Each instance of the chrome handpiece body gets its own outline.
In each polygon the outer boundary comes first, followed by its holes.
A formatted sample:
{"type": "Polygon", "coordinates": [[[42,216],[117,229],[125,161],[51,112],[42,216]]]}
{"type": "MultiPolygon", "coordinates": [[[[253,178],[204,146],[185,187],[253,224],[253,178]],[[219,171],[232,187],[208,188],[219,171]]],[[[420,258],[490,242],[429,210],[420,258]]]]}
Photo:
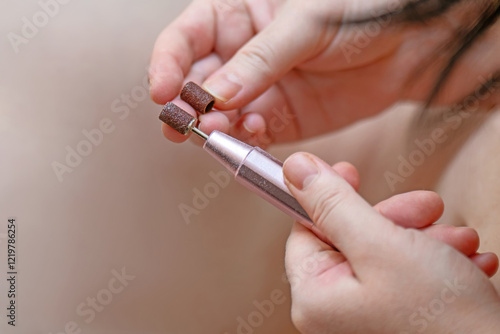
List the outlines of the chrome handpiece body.
{"type": "Polygon", "coordinates": [[[283,172],[283,163],[258,147],[253,147],[219,131],[214,131],[208,137],[204,145],[204,149],[217,160],[229,171],[232,173],[237,181],[296,220],[312,229],[314,225],[305,211],[290,192],[284,181],[283,172]]]}

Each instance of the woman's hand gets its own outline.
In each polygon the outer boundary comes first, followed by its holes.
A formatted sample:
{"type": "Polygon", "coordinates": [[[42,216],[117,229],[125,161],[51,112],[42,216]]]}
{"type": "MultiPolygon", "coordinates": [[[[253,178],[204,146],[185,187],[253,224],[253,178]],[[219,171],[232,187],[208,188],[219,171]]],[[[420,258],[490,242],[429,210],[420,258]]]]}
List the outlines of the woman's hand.
{"type": "MultiPolygon", "coordinates": [[[[318,228],[340,252],[334,251],[308,230],[296,223],[287,245],[286,266],[292,289],[292,318],[298,329],[304,333],[438,333],[497,333],[500,328],[500,298],[488,278],[474,263],[478,264],[475,257],[468,258],[470,251],[457,247],[459,251],[436,239],[429,231],[438,226],[432,226],[423,231],[411,227],[429,226],[441,214],[435,215],[442,209],[436,200],[426,195],[415,201],[411,194],[403,195],[407,199],[396,198],[383,202],[374,209],[361,198],[349,184],[356,184],[356,177],[344,167],[333,169],[317,158],[306,154],[297,154],[288,159],[284,167],[284,175],[290,190],[312,218],[318,228]],[[432,204],[427,212],[415,209],[423,209],[422,203],[432,204]],[[404,226],[397,226],[393,220],[404,226]]],[[[494,255],[484,254],[482,259],[497,265],[499,260],[494,255]]]]}
{"type": "MultiPolygon", "coordinates": [[[[434,224],[442,215],[444,211],[444,203],[440,196],[434,192],[428,191],[415,191],[407,193],[398,194],[375,205],[374,209],[383,216],[391,221],[395,224],[402,227],[416,229],[422,232],[428,236],[451,246],[466,256],[473,262],[486,274],[491,277],[497,272],[499,264],[498,257],[492,253],[487,253],[481,254],[477,253],[480,245],[480,240],[477,231],[469,227],[457,227],[448,225],[434,224]]],[[[357,169],[351,164],[344,162],[340,162],[331,167],[332,169],[348,182],[354,190],[358,191],[360,184],[360,178],[357,169]]]]}
{"type": "MultiPolygon", "coordinates": [[[[402,98],[420,100],[427,98],[442,70],[442,66],[427,66],[428,71],[419,71],[422,60],[431,57],[442,65],[448,62],[447,58],[436,57],[436,50],[455,35],[453,25],[462,23],[463,17],[452,10],[448,16],[422,24],[405,25],[395,22],[404,19],[404,15],[376,18],[385,13],[401,11],[406,1],[372,0],[366,1],[324,0],[196,0],[158,38],[152,57],[150,70],[151,94],[155,101],[162,104],[175,98],[186,81],[198,82],[219,99],[215,107],[225,112],[214,112],[201,116],[201,129],[208,133],[215,129],[225,132],[245,141],[263,146],[270,143],[297,140],[328,132],[382,111],[402,98]],[[340,22],[373,17],[373,22],[360,25],[347,25],[340,22]]],[[[480,63],[474,60],[474,72],[462,71],[459,79],[445,95],[449,102],[455,102],[481,83],[477,79],[478,73],[486,77],[491,73],[490,62],[485,55],[480,63]]],[[[187,139],[164,125],[166,138],[180,143],[187,139]]],[[[470,14],[480,7],[474,5],[468,10],[470,14]]]]}

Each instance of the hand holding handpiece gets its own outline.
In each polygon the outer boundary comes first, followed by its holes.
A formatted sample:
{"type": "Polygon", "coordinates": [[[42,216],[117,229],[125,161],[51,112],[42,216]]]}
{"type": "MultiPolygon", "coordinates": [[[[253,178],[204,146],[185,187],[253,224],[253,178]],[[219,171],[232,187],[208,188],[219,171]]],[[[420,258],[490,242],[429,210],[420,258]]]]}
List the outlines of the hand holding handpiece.
{"type": "Polygon", "coordinates": [[[443,210],[436,203],[437,197],[424,199],[426,205],[418,209],[427,209],[429,216],[413,210],[415,206],[408,206],[407,199],[392,200],[378,205],[378,211],[365,202],[337,172],[321,160],[309,154],[296,154],[289,158],[284,165],[285,180],[291,192],[313,220],[316,226],[339,250],[334,250],[300,225],[295,225],[287,244],[286,267],[292,290],[292,318],[297,328],[303,333],[467,333],[494,334],[500,331],[500,298],[486,275],[473,264],[480,262],[490,262],[491,268],[485,272],[493,275],[498,265],[498,258],[492,254],[475,255],[477,248],[465,249],[463,244],[456,249],[434,238],[430,231],[439,226],[430,226],[443,210]],[[385,216],[379,213],[388,209],[393,213],[385,216]],[[404,223],[397,227],[394,220],[404,223]]]}
{"type": "MultiPolygon", "coordinates": [[[[335,247],[327,235],[320,229],[316,225],[307,213],[297,201],[289,190],[284,181],[282,163],[268,153],[257,147],[252,147],[221,132],[215,131],[208,135],[199,130],[196,126],[198,122],[196,118],[173,103],[169,102],[164,107],[159,117],[167,125],[182,135],[186,136],[192,132],[205,140],[204,149],[224,166],[234,177],[240,183],[286,213],[314,233],[327,245],[335,247]]],[[[498,264],[497,257],[491,254],[475,255],[479,245],[479,238],[473,229],[459,229],[447,226],[430,226],[441,216],[443,209],[442,202],[438,196],[431,193],[416,193],[396,196],[389,200],[381,203],[376,207],[386,217],[392,220],[398,225],[410,228],[426,228],[425,233],[438,240],[444,241],[471,258],[481,269],[490,274],[494,273],[498,264]]],[[[181,93],[181,97],[190,105],[197,108],[199,112],[204,113],[209,111],[213,100],[200,87],[193,83],[189,83],[181,93]]],[[[346,180],[350,180],[350,184],[355,188],[358,183],[357,172],[351,168],[344,168],[346,180]]]]}

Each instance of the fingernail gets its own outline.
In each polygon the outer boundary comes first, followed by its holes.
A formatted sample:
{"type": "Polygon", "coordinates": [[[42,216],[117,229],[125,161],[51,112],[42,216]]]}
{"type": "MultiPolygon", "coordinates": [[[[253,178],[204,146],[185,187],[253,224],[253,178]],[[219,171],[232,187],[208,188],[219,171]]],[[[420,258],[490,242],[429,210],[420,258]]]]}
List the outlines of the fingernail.
{"type": "Polygon", "coordinates": [[[245,120],[244,118],[243,126],[246,131],[251,134],[255,134],[261,129],[266,126],[265,125],[264,121],[263,123],[262,117],[252,113],[249,113],[245,115],[245,120]]]}
{"type": "Polygon", "coordinates": [[[249,133],[252,134],[256,134],[256,131],[252,129],[251,124],[247,121],[246,120],[243,124],[244,129],[249,133]]]}
{"type": "Polygon", "coordinates": [[[313,159],[306,154],[302,153],[298,153],[291,156],[285,163],[283,169],[285,179],[295,187],[299,190],[304,190],[311,184],[312,184],[319,174],[319,169],[313,159]]]}
{"type": "Polygon", "coordinates": [[[230,73],[219,75],[212,79],[209,79],[203,86],[203,88],[217,99],[223,102],[226,102],[233,98],[240,92],[242,88],[242,84],[240,79],[234,74],[230,73]]]}
{"type": "Polygon", "coordinates": [[[151,87],[153,84],[154,77],[156,73],[156,67],[152,66],[154,65],[149,65],[148,70],[148,81],[151,91],[151,87]]]}

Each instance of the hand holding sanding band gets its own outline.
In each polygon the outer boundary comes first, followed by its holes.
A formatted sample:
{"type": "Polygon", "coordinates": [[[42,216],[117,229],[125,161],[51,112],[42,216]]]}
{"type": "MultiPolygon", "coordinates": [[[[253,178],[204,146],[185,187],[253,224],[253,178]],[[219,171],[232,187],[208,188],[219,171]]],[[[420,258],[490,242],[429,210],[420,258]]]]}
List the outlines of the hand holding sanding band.
{"type": "MultiPolygon", "coordinates": [[[[179,133],[186,136],[193,132],[205,141],[203,148],[218,161],[234,176],[237,181],[305,226],[315,233],[322,240],[327,244],[329,243],[320,230],[318,230],[308,215],[290,192],[284,181],[282,163],[268,153],[257,147],[252,147],[228,135],[215,130],[208,135],[197,129],[197,119],[193,116],[172,102],[168,102],[161,111],[159,119],[179,133]]],[[[207,111],[206,103],[210,104],[213,98],[200,87],[191,82],[186,85],[181,94],[181,98],[195,109],[207,111]],[[185,94],[186,90],[194,93],[185,94]]]]}
{"type": "MultiPolygon", "coordinates": [[[[487,0],[478,5],[473,1],[407,1],[371,0],[362,2],[333,0],[317,1],[292,0],[264,1],[230,1],[227,6],[220,6],[220,1],[200,0],[192,3],[158,38],[152,56],[150,69],[151,95],[155,102],[162,105],[178,96],[184,81],[196,81],[217,99],[215,105],[218,110],[236,112],[208,114],[205,119],[214,129],[230,133],[238,139],[250,139],[257,145],[264,141],[268,144],[300,140],[327,133],[383,111],[401,99],[438,104],[442,106],[451,106],[460,102],[464,92],[470,92],[479,87],[478,76],[486,78],[496,71],[497,53],[493,52],[478,58],[479,48],[460,54],[460,62],[456,62],[455,71],[460,80],[439,80],[446,67],[457,55],[449,36],[456,36],[455,27],[463,26],[465,31],[485,7],[494,1],[487,0]],[[438,15],[451,6],[462,7],[452,12],[453,24],[438,15]],[[445,95],[435,95],[438,80],[445,95]],[[482,59],[481,66],[477,66],[477,59],[482,59]],[[470,15],[459,15],[462,11],[470,15]],[[357,22],[369,22],[364,25],[357,22]]],[[[178,142],[187,139],[166,128],[165,134],[168,139],[178,142]]],[[[495,43],[495,34],[484,36],[484,45],[495,43]]]]}
{"type": "Polygon", "coordinates": [[[204,114],[212,110],[215,103],[215,98],[210,94],[204,90],[199,86],[193,82],[188,82],[182,90],[180,95],[181,99],[191,105],[195,110],[201,114],[204,114]]]}

